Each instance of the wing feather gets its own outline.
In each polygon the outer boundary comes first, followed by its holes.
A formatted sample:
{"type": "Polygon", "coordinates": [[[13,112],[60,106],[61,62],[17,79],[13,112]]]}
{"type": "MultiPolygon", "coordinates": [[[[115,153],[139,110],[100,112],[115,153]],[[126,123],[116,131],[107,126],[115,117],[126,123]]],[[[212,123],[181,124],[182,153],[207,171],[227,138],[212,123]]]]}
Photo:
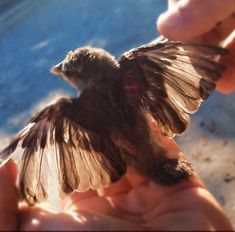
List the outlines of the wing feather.
{"type": "Polygon", "coordinates": [[[50,186],[50,183],[55,184],[61,197],[76,190],[82,192],[90,189],[96,189],[120,178],[126,172],[126,165],[122,158],[122,151],[108,138],[104,139],[100,135],[83,128],[80,124],[80,117],[75,115],[80,113],[79,112],[79,99],[67,100],[69,99],[62,99],[56,103],[46,108],[31,119],[24,129],[19,133],[9,146],[0,153],[0,164],[3,165],[13,154],[19,164],[19,185],[22,198],[26,200],[30,205],[47,199],[50,186]]]}

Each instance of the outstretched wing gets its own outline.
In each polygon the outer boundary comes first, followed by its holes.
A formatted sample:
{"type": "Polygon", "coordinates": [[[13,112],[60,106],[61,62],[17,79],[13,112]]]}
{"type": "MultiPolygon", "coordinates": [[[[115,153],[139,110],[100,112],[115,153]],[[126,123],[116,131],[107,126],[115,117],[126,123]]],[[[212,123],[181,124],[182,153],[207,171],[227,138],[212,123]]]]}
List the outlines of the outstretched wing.
{"type": "Polygon", "coordinates": [[[45,200],[48,196],[48,190],[50,185],[59,187],[55,190],[63,195],[71,192],[75,190],[80,191],[85,191],[90,188],[95,189],[108,184],[116,180],[126,172],[126,166],[121,156],[120,151],[108,138],[103,138],[90,130],[81,126],[80,122],[85,119],[79,118],[82,109],[79,105],[79,99],[67,100],[69,99],[62,99],[56,103],[46,108],[36,115],[16,137],[7,148],[0,152],[0,165],[3,165],[10,158],[13,153],[16,153],[15,158],[19,164],[19,184],[21,195],[30,205],[36,202],[45,200]]]}
{"type": "Polygon", "coordinates": [[[214,60],[219,55],[226,55],[228,52],[224,49],[216,46],[188,43],[184,43],[173,41],[163,40],[159,42],[154,42],[129,51],[123,54],[119,59],[120,67],[124,85],[129,101],[133,104],[137,104],[141,109],[150,113],[158,124],[163,135],[172,136],[183,133],[187,127],[189,120],[188,114],[194,113],[198,108],[203,100],[207,99],[210,94],[216,87],[215,81],[220,78],[225,67],[214,60]]]}

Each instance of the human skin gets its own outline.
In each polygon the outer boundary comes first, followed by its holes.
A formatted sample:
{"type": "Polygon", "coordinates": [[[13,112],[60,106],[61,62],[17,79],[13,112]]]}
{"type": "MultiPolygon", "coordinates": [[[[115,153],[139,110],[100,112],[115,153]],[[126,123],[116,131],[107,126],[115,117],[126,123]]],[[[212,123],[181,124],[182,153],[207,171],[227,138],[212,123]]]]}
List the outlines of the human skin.
{"type": "Polygon", "coordinates": [[[169,10],[162,14],[157,21],[157,27],[160,33],[167,38],[175,40],[186,41],[194,41],[217,45],[221,45],[230,50],[230,55],[220,61],[226,65],[226,70],[222,78],[217,83],[217,90],[223,93],[232,93],[235,89],[235,0],[205,0],[201,1],[195,0],[171,0],[169,3],[169,10]]]}
{"type": "MultiPolygon", "coordinates": [[[[89,191],[85,193],[74,193],[64,204],[64,211],[59,213],[54,213],[40,206],[32,207],[25,205],[21,205],[18,209],[19,199],[17,190],[14,185],[16,173],[16,165],[11,161],[5,167],[0,168],[0,186],[4,186],[0,192],[0,230],[105,230],[144,230],[148,229],[161,230],[200,230],[207,231],[222,230],[227,231],[232,229],[231,225],[220,206],[199,178],[195,173],[189,178],[174,186],[165,186],[159,185],[131,170],[118,182],[111,186],[98,191],[89,191]]],[[[172,158],[177,157],[182,155],[179,151],[178,147],[173,140],[161,136],[156,128],[156,134],[168,151],[168,156],[172,158]]]]}

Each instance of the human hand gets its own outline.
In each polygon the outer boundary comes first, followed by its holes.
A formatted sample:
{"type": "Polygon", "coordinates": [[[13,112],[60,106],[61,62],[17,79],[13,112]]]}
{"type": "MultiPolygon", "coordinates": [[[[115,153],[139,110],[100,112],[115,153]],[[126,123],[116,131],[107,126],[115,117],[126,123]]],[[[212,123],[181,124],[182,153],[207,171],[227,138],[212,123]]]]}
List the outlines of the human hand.
{"type": "Polygon", "coordinates": [[[157,22],[157,26],[160,34],[170,39],[184,41],[195,41],[217,45],[221,44],[224,47],[230,50],[230,55],[220,61],[225,64],[227,68],[222,78],[217,83],[217,89],[221,92],[226,93],[230,93],[235,90],[235,0],[206,0],[202,1],[194,0],[169,0],[169,10],[160,16],[157,22]]]}
{"type": "MultiPolygon", "coordinates": [[[[233,230],[222,209],[210,193],[196,174],[176,185],[172,186],[165,186],[159,185],[148,179],[130,170],[119,182],[98,192],[94,191],[89,191],[85,193],[74,193],[64,206],[64,211],[60,213],[54,213],[41,207],[37,207],[21,206],[19,210],[17,209],[18,199],[18,195],[13,183],[16,173],[14,165],[10,162],[0,170],[0,186],[4,186],[0,192],[0,230],[15,230],[16,228],[20,230],[125,230],[144,230],[148,229],[161,230],[233,230]]],[[[179,149],[173,140],[160,136],[157,130],[158,138],[167,149],[169,158],[177,158],[175,154],[179,154],[179,149]]]]}

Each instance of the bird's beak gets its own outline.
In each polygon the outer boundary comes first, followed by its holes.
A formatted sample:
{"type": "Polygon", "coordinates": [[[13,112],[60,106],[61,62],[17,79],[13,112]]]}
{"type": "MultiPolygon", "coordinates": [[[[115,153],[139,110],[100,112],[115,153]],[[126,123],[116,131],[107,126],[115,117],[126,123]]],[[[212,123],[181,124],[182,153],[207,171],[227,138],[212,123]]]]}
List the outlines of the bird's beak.
{"type": "Polygon", "coordinates": [[[60,63],[56,65],[51,68],[50,71],[51,73],[57,76],[61,76],[63,72],[62,69],[62,63],[60,63]]]}

